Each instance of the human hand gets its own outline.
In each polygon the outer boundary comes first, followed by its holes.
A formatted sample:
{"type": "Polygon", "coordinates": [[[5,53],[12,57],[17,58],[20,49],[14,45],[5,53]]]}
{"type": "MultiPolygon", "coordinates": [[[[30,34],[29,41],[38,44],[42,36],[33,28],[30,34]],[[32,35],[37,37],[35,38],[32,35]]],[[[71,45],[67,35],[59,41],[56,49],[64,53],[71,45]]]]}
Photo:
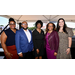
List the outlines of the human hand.
{"type": "Polygon", "coordinates": [[[66,50],[67,54],[71,53],[70,52],[70,48],[69,48],[66,50]]]}
{"type": "Polygon", "coordinates": [[[58,55],[56,54],[58,53],[54,52],[54,56],[58,55]]]}
{"type": "Polygon", "coordinates": [[[38,55],[39,53],[39,49],[36,49],[37,53],[38,55]]]}
{"type": "Polygon", "coordinates": [[[11,59],[13,55],[14,54],[12,54],[8,52],[7,51],[6,56],[11,59]]]}
{"type": "Polygon", "coordinates": [[[34,47],[33,50],[31,51],[34,51],[34,47]]]}
{"type": "Polygon", "coordinates": [[[23,57],[23,54],[21,53],[20,52],[19,57],[23,57]]]}

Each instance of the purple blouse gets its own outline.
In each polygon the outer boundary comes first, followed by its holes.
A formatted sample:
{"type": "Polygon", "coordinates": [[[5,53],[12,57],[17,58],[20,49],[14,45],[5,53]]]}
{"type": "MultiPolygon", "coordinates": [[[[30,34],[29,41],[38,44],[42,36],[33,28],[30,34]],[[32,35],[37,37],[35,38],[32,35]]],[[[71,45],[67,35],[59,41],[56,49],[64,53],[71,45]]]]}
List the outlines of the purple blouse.
{"type": "Polygon", "coordinates": [[[49,34],[48,39],[48,43],[46,43],[46,38],[47,40],[46,35],[47,37],[48,33],[46,33],[45,38],[45,45],[49,45],[51,50],[55,50],[56,53],[58,51],[59,43],[59,37],[57,32],[55,31],[53,31],[53,32],[49,34]]]}

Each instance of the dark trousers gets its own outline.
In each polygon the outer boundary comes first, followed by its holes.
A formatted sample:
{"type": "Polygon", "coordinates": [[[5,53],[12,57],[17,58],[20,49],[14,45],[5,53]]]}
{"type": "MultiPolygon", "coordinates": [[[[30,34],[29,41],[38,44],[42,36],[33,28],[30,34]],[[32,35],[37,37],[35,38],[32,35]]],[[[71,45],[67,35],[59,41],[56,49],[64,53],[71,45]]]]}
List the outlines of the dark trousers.
{"type": "Polygon", "coordinates": [[[26,52],[28,53],[23,53],[23,57],[19,57],[19,59],[32,59],[32,52],[26,52]]]}

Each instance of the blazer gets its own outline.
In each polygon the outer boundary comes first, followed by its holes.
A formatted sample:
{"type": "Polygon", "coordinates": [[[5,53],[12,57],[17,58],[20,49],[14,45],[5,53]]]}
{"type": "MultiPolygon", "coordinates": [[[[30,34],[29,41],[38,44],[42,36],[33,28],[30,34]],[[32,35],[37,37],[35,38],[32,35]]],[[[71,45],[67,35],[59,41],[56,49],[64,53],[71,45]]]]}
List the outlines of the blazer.
{"type": "Polygon", "coordinates": [[[27,53],[29,51],[30,53],[33,49],[33,46],[32,33],[29,29],[29,31],[31,35],[31,39],[30,43],[29,43],[26,35],[23,29],[22,27],[20,30],[16,31],[15,40],[16,50],[17,48],[17,53],[23,52],[21,53],[27,53]]]}
{"type": "MultiPolygon", "coordinates": [[[[48,42],[51,49],[51,50],[55,50],[55,52],[58,52],[59,44],[59,37],[57,31],[53,31],[48,37],[48,42]]],[[[45,34],[45,36],[46,36],[46,35],[45,34]]]]}

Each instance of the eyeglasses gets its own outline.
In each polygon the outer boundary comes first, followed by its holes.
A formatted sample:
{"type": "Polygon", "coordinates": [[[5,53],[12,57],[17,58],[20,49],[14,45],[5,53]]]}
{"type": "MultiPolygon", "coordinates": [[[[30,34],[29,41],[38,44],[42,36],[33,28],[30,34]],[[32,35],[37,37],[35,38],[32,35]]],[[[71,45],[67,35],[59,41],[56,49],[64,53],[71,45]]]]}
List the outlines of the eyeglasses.
{"type": "Polygon", "coordinates": [[[47,26],[50,27],[54,27],[52,26],[47,26]]]}
{"type": "Polygon", "coordinates": [[[21,24],[24,25],[29,25],[27,24],[21,24]]]}
{"type": "Polygon", "coordinates": [[[13,24],[8,24],[11,25],[15,25],[15,23],[13,24]]]}

